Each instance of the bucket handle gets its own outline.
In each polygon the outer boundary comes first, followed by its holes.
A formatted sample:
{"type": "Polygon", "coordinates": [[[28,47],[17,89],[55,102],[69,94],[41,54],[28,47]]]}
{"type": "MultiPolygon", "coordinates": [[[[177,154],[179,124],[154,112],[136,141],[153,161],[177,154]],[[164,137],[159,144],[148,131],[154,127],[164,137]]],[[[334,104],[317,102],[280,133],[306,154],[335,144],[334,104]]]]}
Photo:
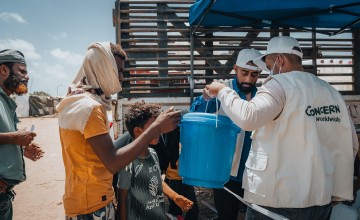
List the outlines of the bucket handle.
{"type": "MultiPolygon", "coordinates": [[[[215,98],[216,104],[216,108],[217,110],[215,114],[216,114],[216,129],[218,126],[218,114],[219,110],[217,109],[218,107],[218,100],[219,99],[215,98]]],[[[207,113],[208,106],[209,100],[206,100],[206,104],[205,113],[207,113]]]]}
{"type": "Polygon", "coordinates": [[[248,202],[244,200],[244,199],[227,188],[225,187],[222,188],[224,189],[238,199],[243,203],[249,207],[261,213],[266,216],[272,218],[270,219],[279,220],[289,220],[289,219],[283,216],[273,212],[255,204],[248,203],[248,202]]]}

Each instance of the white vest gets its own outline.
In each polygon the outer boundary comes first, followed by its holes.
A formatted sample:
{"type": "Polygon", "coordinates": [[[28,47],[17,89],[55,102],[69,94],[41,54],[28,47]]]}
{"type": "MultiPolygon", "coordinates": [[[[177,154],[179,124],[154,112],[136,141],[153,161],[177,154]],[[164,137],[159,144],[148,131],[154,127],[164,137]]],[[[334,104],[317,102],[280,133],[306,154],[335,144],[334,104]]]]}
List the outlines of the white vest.
{"type": "Polygon", "coordinates": [[[278,81],[284,88],[286,99],[283,111],[277,119],[252,133],[252,145],[246,165],[243,181],[246,201],[260,205],[278,208],[301,208],[328,204],[333,196],[348,200],[353,200],[353,156],[351,123],[346,106],[339,92],[326,82],[309,73],[301,72],[290,72],[273,76],[273,80],[278,81]]]}
{"type": "MultiPolygon", "coordinates": [[[[236,177],[238,174],[240,163],[242,153],[243,145],[245,137],[245,130],[241,129],[241,130],[238,135],[237,138],[234,155],[233,158],[231,170],[230,175],[236,177]]],[[[233,81],[236,79],[232,79],[230,80],[226,80],[223,82],[222,83],[228,87],[231,87],[229,88],[233,89],[233,81]]],[[[227,116],[222,107],[221,105],[219,110],[218,112],[220,116],[221,115],[227,116]]]]}

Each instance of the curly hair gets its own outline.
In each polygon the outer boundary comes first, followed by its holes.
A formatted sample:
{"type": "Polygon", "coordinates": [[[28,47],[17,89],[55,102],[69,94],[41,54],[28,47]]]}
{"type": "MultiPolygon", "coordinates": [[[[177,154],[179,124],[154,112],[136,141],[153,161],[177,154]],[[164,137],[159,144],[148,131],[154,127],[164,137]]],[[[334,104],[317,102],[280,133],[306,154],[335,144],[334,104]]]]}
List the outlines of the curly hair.
{"type": "Polygon", "coordinates": [[[155,117],[157,117],[160,113],[161,106],[157,104],[149,103],[145,103],[144,101],[140,101],[135,103],[131,105],[129,109],[125,115],[125,124],[127,129],[132,137],[135,138],[134,133],[134,128],[137,127],[143,128],[150,118],[155,117]]]}

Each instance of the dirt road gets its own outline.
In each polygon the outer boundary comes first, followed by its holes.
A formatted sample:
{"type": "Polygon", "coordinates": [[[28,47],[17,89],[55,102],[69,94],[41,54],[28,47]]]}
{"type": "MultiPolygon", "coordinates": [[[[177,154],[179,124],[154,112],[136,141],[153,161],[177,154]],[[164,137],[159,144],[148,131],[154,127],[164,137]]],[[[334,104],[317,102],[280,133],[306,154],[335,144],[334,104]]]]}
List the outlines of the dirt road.
{"type": "MultiPolygon", "coordinates": [[[[35,131],[37,135],[34,141],[44,149],[45,153],[43,158],[35,162],[25,159],[26,166],[27,180],[19,185],[15,187],[16,195],[14,202],[14,220],[21,220],[25,219],[30,220],[46,219],[57,220],[64,220],[65,217],[62,202],[62,196],[64,192],[65,178],[61,149],[59,138],[57,117],[49,117],[47,118],[22,118],[18,128],[25,128],[30,129],[31,125],[35,125],[35,131]]],[[[212,189],[197,188],[197,198],[200,210],[199,220],[206,220],[213,219],[216,215],[214,209],[212,189]]],[[[238,220],[244,219],[244,214],[239,214],[238,220]]]]}
{"type": "Polygon", "coordinates": [[[62,202],[62,197],[64,190],[64,180],[65,178],[63,164],[61,156],[61,146],[59,140],[59,135],[58,131],[57,118],[22,118],[18,128],[30,128],[34,123],[37,136],[34,141],[40,145],[45,151],[44,157],[38,161],[35,162],[25,159],[26,166],[27,180],[15,188],[16,194],[17,194],[14,201],[14,220],[21,220],[25,219],[32,220],[39,219],[64,220],[64,212],[62,202]]]}

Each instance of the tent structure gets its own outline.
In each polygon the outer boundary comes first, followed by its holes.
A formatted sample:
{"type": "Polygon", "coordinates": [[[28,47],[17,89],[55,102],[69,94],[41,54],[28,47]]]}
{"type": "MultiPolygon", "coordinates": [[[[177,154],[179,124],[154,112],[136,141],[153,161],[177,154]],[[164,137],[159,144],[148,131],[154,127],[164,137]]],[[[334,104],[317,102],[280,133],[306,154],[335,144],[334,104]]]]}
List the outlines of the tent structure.
{"type": "Polygon", "coordinates": [[[282,27],[311,30],[312,32],[316,28],[320,28],[315,31],[322,32],[331,35],[335,35],[349,28],[360,27],[360,1],[344,0],[295,0],[291,1],[277,0],[259,0],[255,1],[243,0],[198,0],[190,7],[189,16],[189,20],[190,26],[196,27],[200,26],[209,27],[268,27],[272,28],[277,27],[282,27]],[[322,31],[321,28],[335,28],[335,30],[329,31],[330,30],[322,31]]]}
{"type": "MultiPolygon", "coordinates": [[[[239,44],[225,64],[221,64],[218,62],[211,63],[206,61],[208,65],[215,68],[219,66],[231,66],[235,62],[238,52],[243,48],[250,47],[253,41],[259,42],[259,33],[263,31],[267,31],[273,34],[281,32],[288,35],[292,32],[297,31],[302,32],[311,31],[313,37],[307,39],[312,43],[307,45],[307,49],[310,54],[307,58],[312,60],[313,66],[311,72],[316,73],[316,64],[319,52],[316,42],[316,33],[321,33],[330,36],[339,35],[340,33],[354,31],[354,46],[360,43],[357,39],[360,34],[360,1],[346,0],[294,0],[290,1],[278,0],[198,0],[189,8],[190,40],[190,59],[191,75],[189,76],[191,101],[193,100],[194,89],[193,82],[195,69],[194,64],[196,56],[195,51],[201,56],[210,57],[214,57],[214,46],[205,53],[201,53],[201,49],[207,47],[201,41],[201,39],[210,39],[213,33],[218,32],[235,32],[238,30],[247,32],[241,40],[236,40],[239,44]]],[[[354,54],[353,58],[354,62],[354,90],[357,94],[360,85],[356,82],[359,74],[357,70],[360,58],[358,53],[354,54]]],[[[220,74],[229,73],[227,69],[227,72],[217,72],[220,74]]],[[[228,35],[223,35],[225,39],[229,39],[228,35]]],[[[335,50],[339,50],[336,46],[332,46],[335,50]]],[[[220,40],[223,45],[225,40],[220,40]]]]}

